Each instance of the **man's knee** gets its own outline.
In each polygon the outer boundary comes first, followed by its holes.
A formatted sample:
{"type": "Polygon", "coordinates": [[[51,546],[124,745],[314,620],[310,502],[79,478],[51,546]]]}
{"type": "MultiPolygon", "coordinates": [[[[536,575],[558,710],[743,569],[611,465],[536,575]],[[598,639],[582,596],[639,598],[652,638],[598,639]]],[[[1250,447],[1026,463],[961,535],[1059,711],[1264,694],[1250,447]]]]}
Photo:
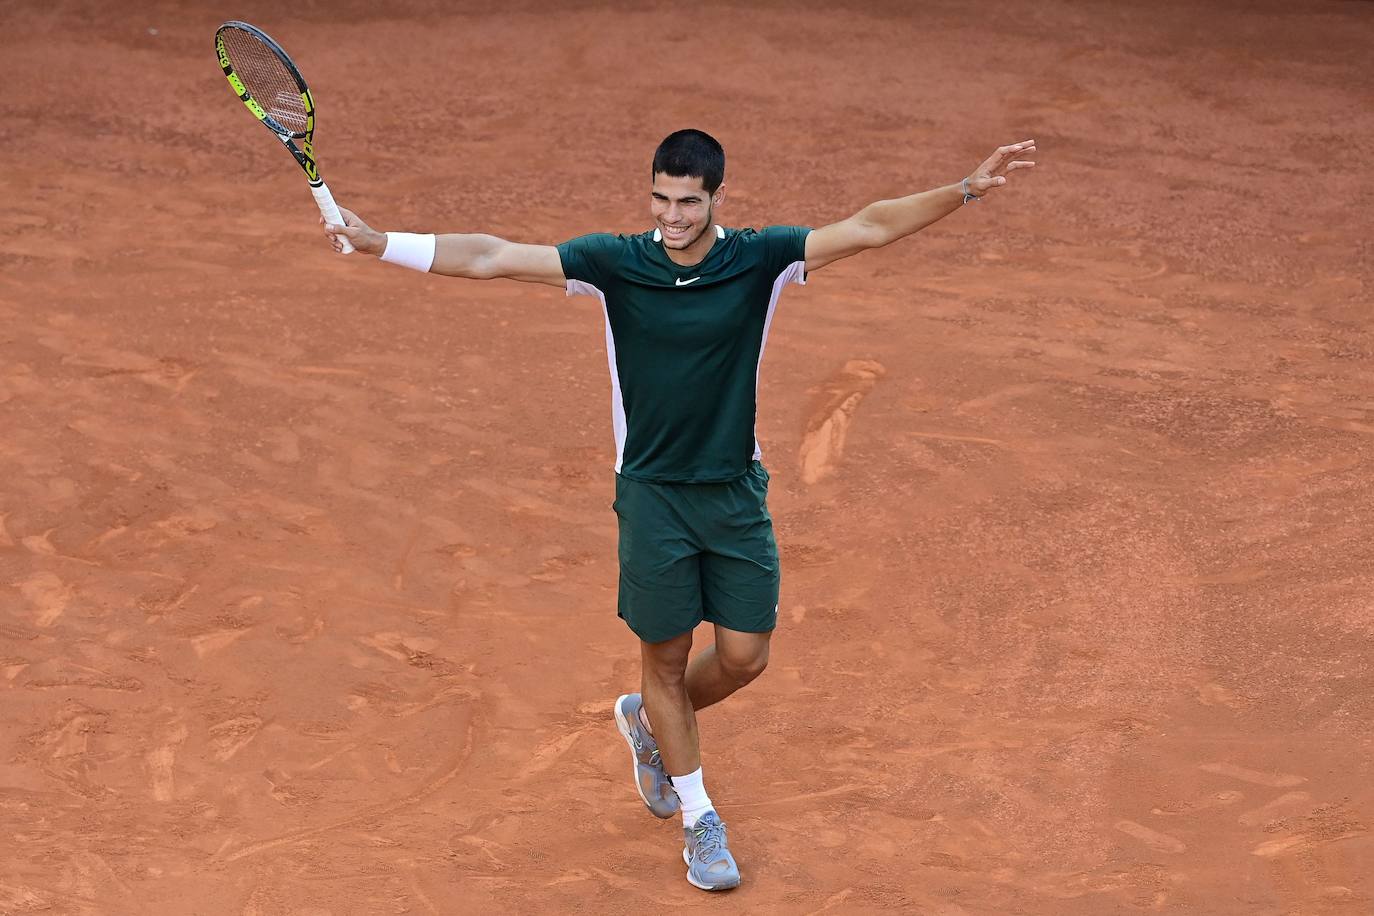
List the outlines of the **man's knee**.
{"type": "Polygon", "coordinates": [[[689,632],[673,639],[658,643],[641,642],[641,654],[643,671],[646,675],[664,683],[677,683],[683,681],[692,644],[692,634],[689,632]]]}
{"type": "Polygon", "coordinates": [[[738,649],[721,652],[718,646],[718,657],[723,673],[732,680],[740,684],[746,684],[757,678],[767,668],[769,653],[768,642],[763,642],[744,651],[738,649]]]}

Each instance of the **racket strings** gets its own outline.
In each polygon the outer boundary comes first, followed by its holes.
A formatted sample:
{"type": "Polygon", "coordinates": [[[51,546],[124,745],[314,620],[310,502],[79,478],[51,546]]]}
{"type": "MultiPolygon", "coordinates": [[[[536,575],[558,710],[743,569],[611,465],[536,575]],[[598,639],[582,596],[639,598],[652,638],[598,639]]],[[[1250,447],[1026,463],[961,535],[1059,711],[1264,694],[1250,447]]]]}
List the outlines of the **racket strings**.
{"type": "Polygon", "coordinates": [[[297,82],[287,68],[271,49],[250,33],[231,28],[225,30],[223,37],[230,63],[250,95],[272,118],[293,134],[304,134],[307,129],[307,113],[297,82]]]}

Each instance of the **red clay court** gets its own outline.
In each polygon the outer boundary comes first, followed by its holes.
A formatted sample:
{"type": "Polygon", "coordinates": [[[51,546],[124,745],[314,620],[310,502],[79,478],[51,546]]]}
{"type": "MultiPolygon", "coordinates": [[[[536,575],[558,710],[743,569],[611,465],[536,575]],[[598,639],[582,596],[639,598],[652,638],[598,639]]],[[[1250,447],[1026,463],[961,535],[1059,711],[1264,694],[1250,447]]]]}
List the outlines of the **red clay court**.
{"type": "Polygon", "coordinates": [[[635,914],[662,907],[733,913],[1104,914],[1367,914],[1374,911],[1374,545],[1374,335],[1371,331],[1374,4],[1366,2],[713,4],[139,3],[12,0],[0,13],[0,914],[343,916],[347,914],[635,914]],[[754,686],[702,717],[704,763],[746,883],[720,898],[683,881],[679,825],[643,813],[609,707],[638,677],[637,645],[614,613],[616,570],[609,390],[600,306],[539,286],[442,280],[331,253],[299,169],[232,97],[212,55],[213,29],[228,17],[260,24],[295,56],[316,94],[320,166],[340,202],[384,230],[484,231],[532,243],[647,227],[649,155],[666,132],[689,125],[712,131],[728,150],[726,225],[828,224],[873,201],[959,180],[999,144],[1035,137],[1040,167],[911,240],[834,265],[782,298],[764,362],[759,425],[783,557],[783,599],[770,669],[754,686]]]}

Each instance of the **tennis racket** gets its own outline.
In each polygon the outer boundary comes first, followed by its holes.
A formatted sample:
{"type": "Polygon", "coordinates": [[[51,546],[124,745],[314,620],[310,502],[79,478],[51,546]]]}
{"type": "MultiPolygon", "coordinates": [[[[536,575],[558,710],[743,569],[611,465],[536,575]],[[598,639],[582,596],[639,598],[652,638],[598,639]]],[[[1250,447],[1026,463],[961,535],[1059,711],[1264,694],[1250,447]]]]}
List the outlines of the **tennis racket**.
{"type": "MultiPolygon", "coordinates": [[[[342,226],[344,221],[328,188],[320,176],[312,145],[315,122],[315,109],[311,94],[298,69],[280,45],[260,29],[243,21],[228,21],[218,28],[215,39],[218,61],[232,89],[252,114],[271,131],[293,156],[306,174],[312,194],[326,223],[342,226]]],[[[345,254],[354,250],[346,238],[339,237],[345,254]]]]}

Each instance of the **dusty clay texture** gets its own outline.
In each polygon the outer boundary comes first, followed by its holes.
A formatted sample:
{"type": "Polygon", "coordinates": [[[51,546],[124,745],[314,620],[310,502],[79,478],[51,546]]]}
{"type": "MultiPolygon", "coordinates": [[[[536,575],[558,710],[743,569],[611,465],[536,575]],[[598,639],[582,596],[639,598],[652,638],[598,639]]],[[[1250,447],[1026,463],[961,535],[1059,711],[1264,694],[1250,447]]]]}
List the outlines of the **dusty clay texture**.
{"type": "Polygon", "coordinates": [[[1364,2],[701,4],[376,4],[16,2],[4,6],[0,55],[0,913],[243,916],[657,912],[1008,914],[1367,914],[1374,910],[1374,610],[1374,337],[1370,330],[1374,5],[1364,2]],[[328,249],[300,170],[231,95],[213,59],[213,28],[230,15],[259,23],[292,51],[316,90],[320,166],[340,201],[384,229],[482,231],[533,243],[648,227],[649,156],[661,136],[684,125],[710,130],[730,155],[724,225],[826,224],[876,200],[958,180],[999,144],[1035,137],[1041,166],[912,240],[829,267],[783,296],[763,365],[759,425],[784,563],[783,597],[769,671],[745,692],[701,716],[707,784],[728,825],[745,884],[722,901],[683,880],[679,826],[643,812],[609,710],[638,680],[637,644],[613,613],[617,571],[608,377],[599,304],[546,287],[431,278],[328,249]]]}

